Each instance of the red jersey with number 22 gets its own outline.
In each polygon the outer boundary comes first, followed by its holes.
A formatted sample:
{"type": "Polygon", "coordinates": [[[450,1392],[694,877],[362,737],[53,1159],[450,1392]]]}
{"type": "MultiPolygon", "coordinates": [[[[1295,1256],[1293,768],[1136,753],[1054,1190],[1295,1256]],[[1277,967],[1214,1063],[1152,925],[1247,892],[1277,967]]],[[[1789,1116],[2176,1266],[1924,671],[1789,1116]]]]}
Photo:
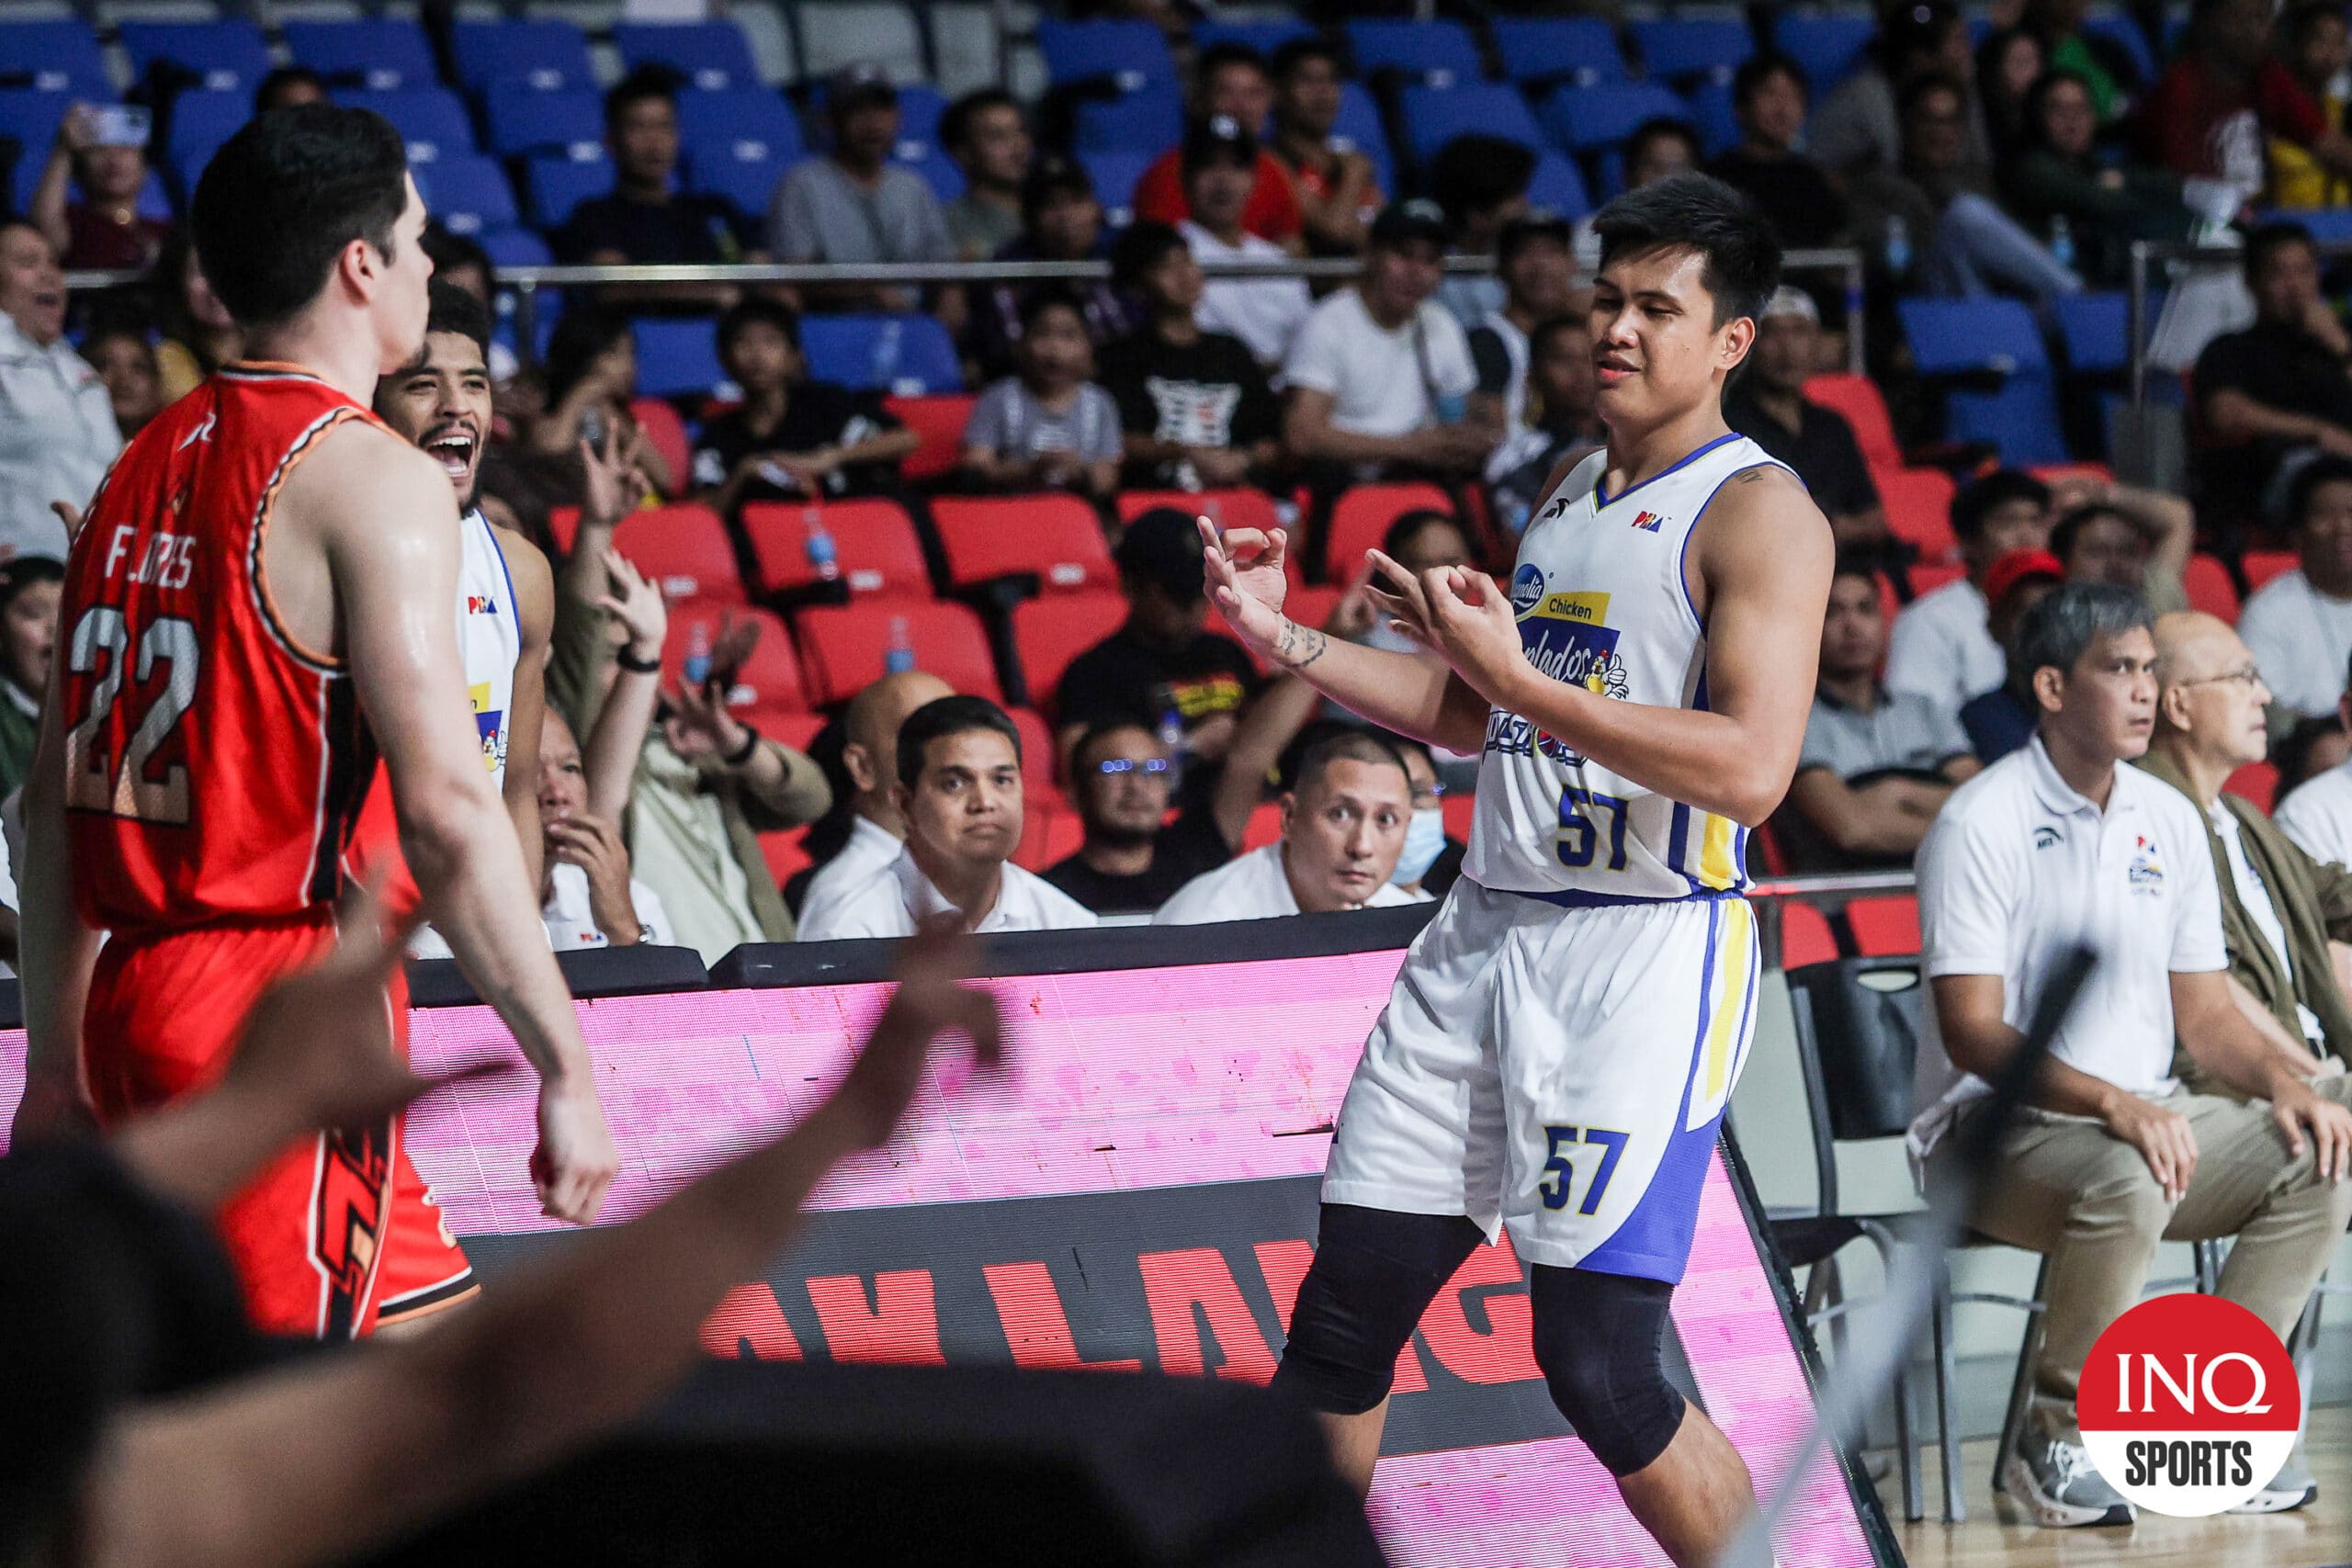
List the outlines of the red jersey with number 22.
{"type": "Polygon", "coordinates": [[[120,935],[298,916],[333,902],[342,885],[341,857],[377,767],[377,755],[342,660],[300,645],[277,619],[261,562],[273,506],[288,474],[337,424],[374,415],[321,378],[290,365],[241,364],[228,367],[153,421],[128,446],[98,493],[69,555],[61,615],[60,680],[66,743],[66,807],[76,897],[85,919],[120,935]]]}

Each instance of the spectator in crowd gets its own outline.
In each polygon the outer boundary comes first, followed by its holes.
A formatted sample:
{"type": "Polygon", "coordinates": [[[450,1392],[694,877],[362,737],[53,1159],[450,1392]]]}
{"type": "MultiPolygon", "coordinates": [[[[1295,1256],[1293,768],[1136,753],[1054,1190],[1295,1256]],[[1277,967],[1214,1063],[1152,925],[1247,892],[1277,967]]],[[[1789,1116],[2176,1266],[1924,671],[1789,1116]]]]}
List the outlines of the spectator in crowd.
{"type": "Polygon", "coordinates": [[[981,933],[1084,928],[1096,924],[1092,912],[1008,859],[1020,842],[1024,822],[1021,739],[1010,716],[985,697],[953,695],[934,700],[909,716],[897,737],[898,807],[908,830],[900,853],[882,874],[803,926],[802,941],[913,936],[922,922],[951,910],[960,914],[962,929],[981,933]]]}
{"type": "Polygon", "coordinates": [[[1886,639],[1876,558],[1846,554],[1840,557],[1832,583],[1821,639],[1817,684],[1794,777],[1779,819],[1781,838],[1797,870],[1839,870],[1906,865],[1953,788],[1979,770],[1957,714],[1914,694],[1891,694],[1880,682],[1877,672],[1886,639]]]}
{"type": "Polygon", "coordinates": [[[1987,627],[1986,575],[1994,562],[2013,551],[2047,549],[2050,489],[2023,472],[2005,468],[1977,479],[1958,493],[1951,507],[1951,521],[1968,574],[1918,598],[1898,614],[1890,637],[1884,680],[1890,691],[1924,696],[1941,711],[1956,714],[1970,698],[2001,685],[2007,666],[2002,649],[1987,627]]]}
{"type": "Polygon", "coordinates": [[[1528,405],[1531,335],[1542,321],[1569,313],[1577,284],[1573,227],[1550,213],[1533,213],[1513,220],[1505,226],[1495,245],[1497,276],[1505,292],[1501,306],[1478,321],[1467,324],[1467,342],[1478,379],[1469,403],[1481,421],[1512,436],[1529,428],[1528,405]]]}
{"type": "Polygon", "coordinates": [[[826,928],[842,904],[884,875],[898,857],[906,836],[906,823],[897,798],[897,749],[899,731],[909,715],[934,701],[955,694],[944,680],[919,670],[887,674],[859,690],[843,715],[842,764],[850,787],[850,828],[838,851],[813,870],[797,908],[802,927],[826,928]]]}
{"type": "Polygon", "coordinates": [[[53,501],[85,508],[122,445],[106,385],[63,336],[67,290],[54,249],[38,225],[24,218],[0,218],[0,547],[19,556],[42,555],[62,560],[69,544],[64,525],[50,508],[53,501]]]}
{"type": "MultiPolygon", "coordinates": [[[[639,427],[630,407],[636,391],[637,362],[634,333],[627,316],[582,304],[566,311],[551,334],[543,367],[547,384],[545,411],[529,431],[529,448],[560,476],[567,500],[579,487],[578,455],[581,444],[602,445],[607,432],[619,432],[625,439],[639,427]]],[[[663,495],[675,494],[679,480],[650,442],[639,450],[639,465],[652,491],[663,495]]]]}
{"type": "MultiPolygon", "coordinates": [[[[832,140],[825,154],[797,163],[779,182],[768,213],[769,249],[780,261],[843,264],[936,262],[955,259],[956,253],[937,197],[921,175],[890,162],[901,128],[898,90],[878,66],[858,63],[831,77],[825,107],[832,140]]],[[[899,285],[829,284],[803,291],[812,309],[909,311],[918,308],[919,293],[899,285]]],[[[953,330],[961,329],[962,294],[948,290],[938,296],[937,311],[953,330]]]]}
{"type": "Polygon", "coordinates": [[[2321,169],[2338,175],[2352,175],[2352,140],[2330,127],[2324,112],[2283,62],[2269,53],[2271,0],[2197,0],[2181,50],[2137,108],[2133,136],[2141,158],[2187,178],[2220,182],[2235,195],[2219,199],[2214,216],[2232,216],[2237,205],[2262,193],[2267,175],[2265,151],[2267,141],[2284,141],[2305,150],[2321,169]]]}
{"type": "Polygon", "coordinates": [[[2298,844],[2319,861],[2352,865],[2352,717],[2346,716],[2352,704],[2344,704],[2336,715],[2297,722],[2275,746],[2271,756],[2278,770],[2276,820],[2298,844]]]}
{"type": "MultiPolygon", "coordinates": [[[[559,262],[593,265],[724,264],[763,260],[753,224],[724,197],[677,188],[681,142],[676,103],[677,76],[666,67],[641,65],[606,92],[604,104],[605,141],[613,161],[616,186],[609,194],[582,201],[552,238],[551,248],[559,262]]],[[[738,292],[731,285],[708,285],[682,288],[607,285],[598,291],[607,303],[626,300],[632,309],[648,311],[694,310],[732,302],[738,292]]]]}
{"type": "Polygon", "coordinates": [[[256,115],[274,110],[328,101],[329,96],[324,78],[313,69],[300,64],[273,68],[264,76],[255,90],[253,111],[256,115]]]}
{"type": "Polygon", "coordinates": [[[1382,474],[1434,474],[1454,478],[1477,472],[1504,433],[1491,419],[1476,416],[1467,402],[1478,381],[1463,328],[1434,299],[1446,243],[1443,216],[1433,202],[1417,198],[1391,205],[1374,223],[1363,277],[1314,308],[1286,358],[1285,446],[1296,459],[1365,479],[1382,474]]]}
{"type": "Polygon", "coordinates": [[[2245,601],[2237,626],[2267,680],[2278,712],[2290,718],[2320,717],[2336,713],[2344,691],[2343,679],[2352,649],[2352,460],[2332,455],[2312,460],[2296,475],[2290,494],[2298,566],[2271,579],[2245,601]]]}
{"type": "Polygon", "coordinates": [[[1282,838],[1187,883],[1158,910],[1155,925],[1189,925],[1406,905],[1429,900],[1428,893],[1409,893],[1392,881],[1413,818],[1414,794],[1405,761],[1385,739],[1354,726],[1327,720],[1301,736],[1282,805],[1282,838]]]}
{"type": "Polygon", "coordinates": [[[2068,581],[2103,581],[2137,592],[2159,615],[2188,608],[2184,572],[2194,545],[2195,517],[2189,503],[2167,493],[2092,479],[2064,480],[2054,491],[2052,512],[2057,519],[2051,531],[2048,547],[2064,565],[2068,581]]]}
{"type": "MultiPolygon", "coordinates": [[[[1246,229],[1244,215],[1258,155],[1255,134],[1229,116],[1196,122],[1188,131],[1181,151],[1182,181],[1190,214],[1177,225],[1197,260],[1204,264],[1260,265],[1281,262],[1289,254],[1281,246],[1246,229]]],[[[1313,304],[1306,280],[1298,276],[1218,277],[1206,282],[1195,319],[1204,331],[1227,333],[1244,342],[1261,365],[1271,369],[1282,364],[1313,304]]]]}
{"type": "Polygon", "coordinates": [[[2102,125],[2116,121],[2127,112],[2134,96],[2145,86],[2132,51],[2117,39],[2084,28],[2083,22],[2090,8],[2089,0],[2025,0],[2022,25],[2041,41],[2046,69],[2069,72],[2082,79],[2090,88],[2094,111],[2102,125]]]}
{"type": "MultiPolygon", "coordinates": [[[[1462,523],[1451,513],[1432,508],[1413,508],[1399,514],[1385,529],[1378,549],[1417,578],[1426,571],[1476,566],[1476,553],[1462,523]]],[[[1352,641],[1392,651],[1419,653],[1424,649],[1388,623],[1362,587],[1368,586],[1371,563],[1367,558],[1333,563],[1349,581],[1349,590],[1333,612],[1333,625],[1328,627],[1352,641]]],[[[1349,711],[1334,702],[1326,705],[1327,716],[1344,719],[1349,711]]]]}
{"type": "Polygon", "coordinates": [[[2352,457],[2352,337],[2321,292],[2319,254],[2308,231],[2296,222],[2262,223],[2246,238],[2243,268],[2256,310],[2252,326],[2213,339],[2199,356],[2190,380],[2190,396],[2202,434],[2200,505],[2210,526],[2279,519],[2294,465],[2318,453],[2352,457]]]}
{"type": "Polygon", "coordinates": [[[63,568],[61,560],[43,556],[25,556],[0,561],[0,800],[14,795],[27,779],[38,735],[40,705],[47,687],[55,645],[63,568]]]}
{"type": "Polygon", "coordinates": [[[105,384],[116,423],[127,442],[164,408],[160,370],[153,344],[141,327],[128,322],[104,326],[90,333],[83,341],[81,352],[105,384]]]}
{"type": "MultiPolygon", "coordinates": [[[[1940,74],[1966,84],[1972,79],[1973,64],[1967,26],[1957,6],[1947,0],[1919,0],[1882,7],[1880,34],[1860,64],[1826,96],[1814,117],[1809,138],[1811,155],[1834,175],[1849,176],[1865,169],[1894,170],[1903,160],[1904,133],[1896,96],[1904,84],[1926,74],[1940,74]]],[[[1962,134],[1965,163],[1981,169],[1990,167],[1993,152],[1980,107],[1969,96],[1962,134]]]]}
{"type": "MultiPolygon", "coordinates": [[[[999,254],[1006,261],[1080,261],[1106,259],[1113,239],[1091,181],[1083,165],[1060,154],[1047,154],[1037,161],[1022,190],[1023,232],[999,254]]],[[[986,378],[1012,372],[1022,307],[1033,285],[1004,281],[984,290],[975,286],[970,352],[986,378]]],[[[1139,319],[1130,301],[1112,280],[1069,285],[1083,306],[1088,336],[1099,351],[1130,332],[1139,319]]]]}
{"type": "Polygon", "coordinates": [[[993,257],[1021,236],[1023,228],[1023,192],[1034,148],[1023,107],[1008,91],[992,87],[967,93],[946,109],[939,126],[939,141],[964,176],[965,191],[944,207],[943,216],[958,260],[974,261],[993,257]]]}
{"type": "Polygon", "coordinates": [[[1785,54],[1765,51],[1744,62],[1733,77],[1733,101],[1741,141],[1708,164],[1708,172],[1745,193],[1772,225],[1784,247],[1817,247],[1832,244],[1844,228],[1844,200],[1819,164],[1796,149],[1804,131],[1809,94],[1801,67],[1785,54]]]}
{"type": "MultiPolygon", "coordinates": [[[[1528,212],[1528,191],[1537,162],[1534,152],[1519,142],[1478,131],[1452,138],[1431,159],[1426,183],[1449,228],[1450,249],[1467,255],[1497,255],[1503,231],[1528,212]]],[[[1506,290],[1498,262],[1497,275],[1463,274],[1441,278],[1437,298],[1466,331],[1506,305],[1506,290]]]]}
{"type": "Polygon", "coordinates": [[[1233,739],[1241,711],[1259,688],[1259,676],[1246,651],[1229,638],[1209,631],[1200,532],[1193,515],[1172,508],[1154,508],[1130,521],[1114,552],[1129,615],[1117,631],[1071,660],[1057,692],[1057,748],[1066,760],[1088,730],[1147,715],[1157,735],[1181,737],[1173,757],[1190,786],[1193,762],[1221,762],[1233,739]]]}
{"type": "Polygon", "coordinates": [[[1817,307],[1806,292],[1784,284],[1767,303],[1758,319],[1746,374],[1734,382],[1723,403],[1725,422],[1793,469],[1829,520],[1840,551],[1864,552],[1882,561],[1893,544],[1880,497],[1849,423],[1841,414],[1805,397],[1804,389],[1820,364],[1820,329],[1817,307]]]}
{"type": "Polygon", "coordinates": [[[1447,835],[1442,805],[1448,788],[1441,778],[1431,747],[1413,739],[1391,733],[1385,735],[1405,763],[1412,794],[1413,813],[1391,882],[1408,894],[1442,899],[1459,877],[1467,845],[1447,835]]]}
{"type": "Polygon", "coordinates": [[[156,352],[162,377],[162,397],[165,407],[186,395],[220,367],[237,359],[243,354],[243,335],[203,275],[193,243],[185,231],[175,230],[167,238],[147,283],[159,335],[156,352]]]}
{"type": "Polygon", "coordinates": [[[834,500],[894,489],[898,465],[920,442],[876,397],[808,379],[797,315],[774,298],[753,294],[740,300],[720,317],[717,330],[720,364],[742,392],[742,403],[706,421],[693,451],[693,483],[712,509],[731,519],[745,502],[834,500]]]}
{"type": "Polygon", "coordinates": [[[1101,502],[1116,490],[1123,441],[1119,411],[1111,395],[1092,380],[1093,356],[1080,301],[1066,291],[1044,288],[1032,292],[1023,306],[1016,375],[993,382],[974,403],[964,434],[962,466],[967,479],[978,488],[1004,491],[1069,490],[1101,502]]]}
{"type": "MultiPolygon", "coordinates": [[[[1960,718],[1979,762],[1987,765],[2022,748],[2032,739],[2041,713],[2032,689],[2030,671],[2009,657],[2001,685],[1970,699],[1960,710],[1960,718]]],[[[2031,608],[2065,581],[2064,567],[2053,553],[2041,549],[2014,550],[1998,558],[1985,576],[1989,631],[2005,654],[2013,647],[2016,627],[2031,608]]]]}
{"type": "MultiPolygon", "coordinates": [[[[1630,133],[1623,144],[1624,190],[1634,190],[1673,175],[1692,171],[1700,166],[1703,150],[1694,129],[1683,118],[1660,116],[1644,121],[1630,133]]],[[[1600,243],[1594,223],[1594,213],[1578,220],[1576,231],[1576,251],[1580,270],[1587,275],[1597,275],[1600,260],[1600,243]]]]}
{"type": "MultiPolygon", "coordinates": [[[[429,224],[420,243],[434,265],[434,278],[474,296],[491,313],[494,323],[499,317],[496,267],[486,250],[473,238],[450,231],[437,223],[429,224]]],[[[493,336],[487,355],[499,420],[506,425],[499,438],[507,439],[523,422],[516,417],[516,409],[537,394],[537,386],[517,384],[520,364],[511,346],[493,336]]]]}
{"type": "Polygon", "coordinates": [[[2046,69],[2041,42],[2032,29],[2020,25],[1996,28],[1977,48],[1973,78],[1993,149],[1997,155],[1996,164],[2016,155],[2026,140],[2027,97],[2046,69]]]}
{"type": "Polygon", "coordinates": [[[1598,378],[1589,326],[1580,317],[1560,314],[1539,324],[1531,335],[1527,427],[1505,437],[1488,461],[1487,472],[1496,502],[1496,516],[1516,536],[1546,496],[1544,492],[1553,472],[1567,457],[1586,455],[1606,444],[1606,432],[1597,413],[1598,378]]]}
{"type": "MultiPolygon", "coordinates": [[[[2159,1241],[2236,1237],[2218,1290],[2283,1337],[2291,1329],[2352,1214],[2352,1184],[2340,1180],[2352,1115],[2301,1079],[2230,998],[2227,953],[2206,828],[2187,797],[2125,762],[2145,750],[2156,705],[2155,652],[2144,607],[2127,590],[2074,583],[2038,604],[2017,635],[2041,714],[2037,740],[1973,779],[1949,801],[1917,857],[1923,953],[1933,998],[1921,1042],[1910,1152],[1928,1192],[1958,1176],[1946,1155],[2021,1042],[2014,1021],[2035,1018],[2059,956],[2087,942],[2100,958],[2026,1093],[2026,1105],[2000,1133],[1968,1223],[1973,1230],[2048,1258],[2042,1334],[2023,1432],[1999,1461],[2005,1490],[2045,1527],[2129,1523],[2134,1513],[2085,1455],[2075,1401],[2086,1355],[2109,1323],[2138,1301],[2159,1241]],[[2177,1045],[2200,1074],[2233,1094],[2188,1091],[2173,1075],[2177,1045]]],[[[2309,1476],[2282,1475],[2259,1506],[2294,1507],[2309,1497],[2309,1476]]]]}
{"type": "Polygon", "coordinates": [[[1134,483],[1153,487],[1200,490],[1242,485],[1271,469],[1280,456],[1280,406],[1257,359],[1238,337],[1201,329],[1195,317],[1204,293],[1204,275],[1182,233],[1170,225],[1141,220],[1122,235],[1113,255],[1114,281],[1141,302],[1145,320],[1134,333],[1109,345],[1100,355],[1100,380],[1120,410],[1126,471],[1134,483]]]}
{"type": "Polygon", "coordinates": [[[2000,172],[2004,197],[2019,221],[2037,233],[2055,238],[2062,221],[2075,248],[2075,265],[2090,282],[2109,288],[2124,286],[2132,242],[2182,242],[2190,237],[2199,220],[2182,200],[2180,175],[2145,164],[2108,163],[2099,156],[2096,141],[2098,123],[2089,83],[2073,71],[2052,70],[2037,80],[2025,97],[2018,154],[2004,161],[2000,172]]]}
{"type": "Polygon", "coordinates": [[[1377,169],[1365,152],[1334,130],[1343,102],[1343,68],[1337,47],[1317,36],[1291,39],[1273,51],[1270,67],[1273,84],[1273,128],[1267,149],[1288,170],[1300,211],[1306,248],[1317,254],[1355,254],[1364,248],[1369,222],[1385,201],[1377,169]]]}
{"type": "MultiPolygon", "coordinates": [[[[1239,227],[1250,235],[1286,248],[1296,245],[1303,227],[1300,207],[1288,170],[1259,143],[1273,103],[1273,90],[1263,56],[1245,44],[1228,41],[1213,44],[1201,51],[1193,68],[1195,87],[1190,116],[1197,123],[1227,119],[1249,134],[1247,167],[1251,178],[1238,213],[1239,227]]],[[[1176,224],[1199,215],[1191,178],[1191,161],[1182,146],[1162,154],[1145,172],[1133,194],[1136,217],[1176,224]]]]}
{"type": "Polygon", "coordinates": [[[153,264],[171,225],[167,218],[142,214],[140,202],[148,184],[148,110],[137,106],[95,106],[76,102],[62,118],[28,210],[67,269],[138,270],[153,264]]]}
{"type": "MultiPolygon", "coordinates": [[[[2352,66],[2352,39],[2344,7],[2334,0],[2301,0],[2286,12],[2279,40],[2279,58],[2312,103],[2319,107],[2326,130],[2342,134],[2346,105],[2344,84],[2352,66]]],[[[2352,201],[2352,180],[2322,165],[2304,146],[2286,137],[2273,136],[2267,140],[2268,198],[2274,206],[2290,209],[2337,207],[2352,201]]]]}

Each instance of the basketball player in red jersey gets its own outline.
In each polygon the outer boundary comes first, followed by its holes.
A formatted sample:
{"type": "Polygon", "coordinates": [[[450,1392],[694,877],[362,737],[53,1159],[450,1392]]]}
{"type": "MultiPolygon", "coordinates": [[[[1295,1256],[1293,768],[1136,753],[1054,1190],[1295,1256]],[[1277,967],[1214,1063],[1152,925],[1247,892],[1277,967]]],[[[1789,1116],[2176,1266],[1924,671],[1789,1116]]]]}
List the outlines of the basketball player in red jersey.
{"type": "MultiPolygon", "coordinates": [[[[272,979],[327,951],[357,815],[381,761],[393,791],[400,844],[436,924],[542,1077],[533,1175],[547,1213],[580,1224],[593,1219],[617,1163],[566,989],[548,947],[522,855],[472,724],[455,630],[458,513],[447,473],[368,411],[379,377],[410,361],[425,334],[429,263],[418,243],[426,220],[396,132],[375,114],[318,105],[258,117],[222,147],[200,179],[190,219],[206,276],[243,329],[252,359],[228,367],[141,432],[99,490],[68,558],[58,666],[28,788],[24,960],[29,1080],[18,1134],[84,1111],[106,1125],[212,1081],[251,1003],[272,979]]],[[[462,1269],[435,1213],[394,1202],[401,1130],[397,1120],[321,1135],[278,1161],[219,1216],[257,1324],[277,1332],[352,1337],[385,1323],[385,1257],[418,1248],[462,1269]]],[[[471,1292],[470,1275],[452,1273],[441,1290],[397,1303],[411,1319],[471,1292]]]]}

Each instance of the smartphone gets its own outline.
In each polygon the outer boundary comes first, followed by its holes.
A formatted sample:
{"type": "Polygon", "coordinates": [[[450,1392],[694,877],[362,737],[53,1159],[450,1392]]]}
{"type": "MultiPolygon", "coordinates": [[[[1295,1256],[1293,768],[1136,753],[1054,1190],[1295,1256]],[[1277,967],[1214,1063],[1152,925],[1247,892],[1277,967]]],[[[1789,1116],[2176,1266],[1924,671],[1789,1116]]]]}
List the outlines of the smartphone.
{"type": "Polygon", "coordinates": [[[99,147],[120,148],[145,148],[149,143],[152,127],[152,112],[146,107],[135,105],[105,105],[92,107],[87,112],[92,144],[99,147]]]}

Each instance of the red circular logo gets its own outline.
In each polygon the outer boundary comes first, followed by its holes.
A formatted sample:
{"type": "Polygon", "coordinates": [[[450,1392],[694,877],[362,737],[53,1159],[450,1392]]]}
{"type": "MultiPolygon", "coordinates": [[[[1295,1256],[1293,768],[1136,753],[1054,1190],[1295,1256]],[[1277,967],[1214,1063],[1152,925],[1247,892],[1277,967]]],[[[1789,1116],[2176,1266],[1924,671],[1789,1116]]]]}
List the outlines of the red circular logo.
{"type": "Polygon", "coordinates": [[[2277,1335],[2248,1309],[2218,1297],[2183,1292],[2148,1300],[2120,1315],[2101,1336],[2084,1362],[2077,1396],[2077,1414],[2087,1451],[2105,1480],[2134,1505],[2180,1517],[2214,1515],[2245,1501],[2271,1481],[2290,1452],[2301,1417],[2301,1395],[2291,1359],[2277,1335]]]}

